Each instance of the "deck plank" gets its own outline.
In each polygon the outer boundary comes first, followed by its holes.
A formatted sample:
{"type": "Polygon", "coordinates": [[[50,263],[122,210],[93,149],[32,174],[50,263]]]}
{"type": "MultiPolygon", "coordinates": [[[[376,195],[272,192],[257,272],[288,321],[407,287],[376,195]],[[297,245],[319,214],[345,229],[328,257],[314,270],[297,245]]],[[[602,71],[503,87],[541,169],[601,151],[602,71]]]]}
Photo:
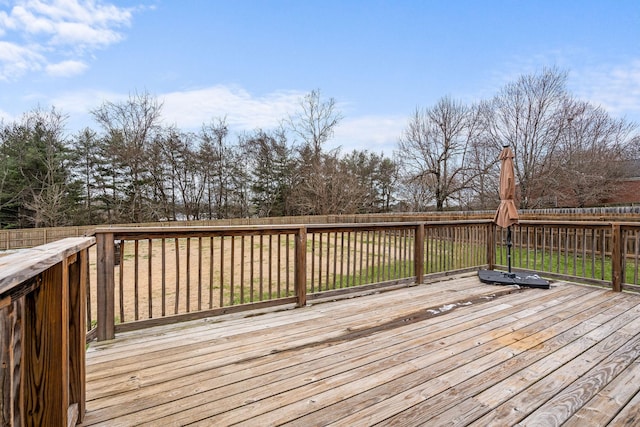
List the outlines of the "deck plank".
{"type": "Polygon", "coordinates": [[[552,401],[548,401],[519,423],[525,425],[559,425],[563,423],[581,408],[607,384],[640,356],[640,335],[636,335],[633,339],[629,341],[580,378],[559,393],[555,394],[552,401]]]}
{"type": "Polygon", "coordinates": [[[526,289],[484,285],[469,274],[449,280],[310,306],[302,309],[265,313],[255,317],[232,316],[129,332],[111,342],[94,344],[87,354],[88,400],[84,426],[175,425],[345,425],[436,425],[454,422],[461,425],[517,424],[532,425],[542,420],[555,425],[567,420],[568,426],[589,418],[591,425],[602,425],[614,418],[631,426],[640,388],[640,297],[562,282],[554,283],[550,290],[526,289]]]}
{"type": "Polygon", "coordinates": [[[588,402],[581,407],[563,426],[570,427],[595,427],[608,424],[634,396],[638,391],[636,385],[640,383],[640,361],[636,360],[630,365],[588,402]]]}
{"type": "MultiPolygon", "coordinates": [[[[374,348],[363,344],[347,341],[323,348],[315,347],[313,353],[303,352],[296,354],[287,353],[286,358],[276,354],[262,360],[257,363],[249,362],[245,363],[242,371],[238,370],[236,366],[225,366],[211,371],[208,376],[215,379],[202,381],[200,373],[180,378],[172,383],[176,385],[171,392],[173,396],[179,393],[184,397],[189,397],[192,383],[198,383],[198,390],[203,392],[241,381],[249,369],[258,385],[267,382],[271,382],[282,376],[289,376],[298,369],[299,364],[305,363],[308,369],[320,369],[334,364],[334,358],[352,358],[360,357],[369,353],[374,353],[388,347],[401,346],[409,340],[408,336],[401,337],[394,336],[390,338],[382,337],[372,337],[371,343],[374,348]]],[[[518,310],[508,303],[516,296],[511,294],[503,299],[502,304],[485,307],[481,310],[473,311],[466,315],[461,315],[448,320],[438,319],[431,328],[432,339],[438,339],[437,331],[444,331],[456,328],[464,330],[483,316],[494,314],[498,311],[511,310],[518,310]]],[[[413,329],[418,336],[423,334],[423,326],[419,324],[414,324],[413,329]]],[[[158,396],[147,388],[147,395],[153,398],[158,396]]],[[[243,387],[251,390],[251,385],[245,381],[243,387]]],[[[347,369],[345,365],[337,365],[347,369]]],[[[138,393],[137,398],[142,396],[138,393]]]]}
{"type": "Polygon", "coordinates": [[[636,307],[586,335],[579,340],[550,355],[522,372],[509,378],[506,383],[501,384],[486,393],[479,395],[478,400],[481,405],[491,408],[491,412],[469,425],[485,426],[495,422],[515,424],[534,410],[554,397],[557,392],[570,384],[606,358],[611,353],[626,343],[630,335],[620,331],[621,327],[632,322],[640,327],[640,307],[636,307]]]}
{"type": "MultiPolygon", "coordinates": [[[[486,351],[483,356],[436,377],[426,372],[426,378],[413,378],[416,385],[400,393],[383,394],[378,390],[371,393],[375,396],[385,395],[385,399],[359,413],[341,420],[339,424],[346,425],[358,418],[366,417],[367,423],[384,422],[401,425],[420,424],[448,408],[456,407],[442,419],[455,419],[457,412],[465,412],[465,408],[456,408],[465,396],[469,397],[525,367],[542,357],[547,352],[563,346],[578,335],[583,333],[588,324],[584,322],[585,315],[568,317],[565,321],[554,322],[546,329],[542,329],[542,323],[534,324],[529,329],[534,330],[540,327],[540,331],[527,336],[527,327],[513,332],[523,339],[515,341],[507,335],[496,337],[497,350],[493,352],[486,351]]],[[[604,309],[616,302],[604,302],[599,305],[604,309]]],[[[328,417],[337,409],[333,407],[327,413],[328,417]]]]}

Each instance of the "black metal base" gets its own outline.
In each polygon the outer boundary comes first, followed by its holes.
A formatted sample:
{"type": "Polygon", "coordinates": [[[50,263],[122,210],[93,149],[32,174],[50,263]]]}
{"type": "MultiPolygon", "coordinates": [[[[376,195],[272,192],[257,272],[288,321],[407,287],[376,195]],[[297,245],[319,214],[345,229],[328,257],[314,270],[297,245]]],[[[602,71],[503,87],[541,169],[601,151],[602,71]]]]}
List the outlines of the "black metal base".
{"type": "Polygon", "coordinates": [[[478,273],[479,279],[484,283],[496,285],[516,285],[533,288],[549,289],[549,282],[536,276],[529,275],[523,277],[516,273],[512,273],[490,270],[480,270],[478,273]]]}

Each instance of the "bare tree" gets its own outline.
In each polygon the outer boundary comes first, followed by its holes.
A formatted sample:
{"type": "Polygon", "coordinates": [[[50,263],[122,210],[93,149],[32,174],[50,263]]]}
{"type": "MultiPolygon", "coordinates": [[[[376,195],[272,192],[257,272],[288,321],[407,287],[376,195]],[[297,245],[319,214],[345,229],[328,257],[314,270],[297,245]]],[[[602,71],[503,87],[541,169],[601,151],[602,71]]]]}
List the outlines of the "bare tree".
{"type": "Polygon", "coordinates": [[[514,82],[506,85],[491,101],[487,108],[483,110],[487,116],[487,136],[497,152],[503,145],[510,145],[515,155],[514,167],[519,187],[521,208],[537,207],[550,194],[550,188],[547,184],[548,179],[556,171],[557,163],[546,161],[554,157],[562,141],[562,136],[569,124],[568,118],[573,108],[573,101],[566,90],[567,73],[553,68],[545,68],[539,73],[524,75],[514,82]]]}
{"type": "Polygon", "coordinates": [[[327,153],[323,151],[324,145],[333,135],[335,129],[343,119],[342,114],[337,110],[336,101],[332,98],[326,101],[321,100],[320,90],[315,90],[304,97],[300,104],[300,110],[295,115],[288,118],[288,123],[293,134],[302,139],[297,149],[298,155],[298,166],[294,175],[295,179],[293,194],[293,203],[297,212],[301,214],[318,214],[331,213],[328,207],[336,205],[328,200],[334,196],[327,192],[330,187],[329,183],[333,176],[327,175],[336,169],[333,162],[337,155],[337,150],[327,153]]]}
{"type": "Polygon", "coordinates": [[[547,186],[552,189],[559,205],[581,207],[601,204],[609,196],[616,191],[616,186],[623,171],[617,166],[623,160],[625,150],[632,138],[637,126],[622,119],[614,119],[605,111],[586,102],[576,102],[567,117],[568,125],[563,133],[560,146],[554,157],[548,159],[547,162],[556,164],[553,175],[546,180],[547,186]]]}
{"type": "Polygon", "coordinates": [[[326,101],[322,101],[320,90],[316,89],[306,95],[300,103],[300,110],[294,115],[288,117],[288,123],[293,133],[302,139],[302,143],[310,148],[310,153],[315,159],[319,158],[325,143],[333,137],[335,129],[343,119],[342,115],[337,109],[335,98],[330,98],[326,101]]]}
{"type": "Polygon", "coordinates": [[[238,144],[234,144],[229,141],[229,130],[225,118],[213,120],[208,124],[203,125],[202,129],[198,136],[200,141],[200,147],[199,152],[200,162],[199,166],[202,171],[205,184],[205,199],[208,206],[209,217],[222,218],[244,217],[249,214],[248,172],[246,166],[246,161],[242,157],[242,152],[238,144]]]}
{"type": "Polygon", "coordinates": [[[139,222],[145,219],[145,198],[149,195],[147,154],[154,137],[154,133],[159,131],[162,105],[158,100],[147,92],[131,94],[128,99],[117,103],[106,101],[98,108],[90,112],[106,133],[108,152],[113,163],[119,164],[127,175],[126,201],[129,206],[124,219],[134,222],[139,222]]]}
{"type": "Polygon", "coordinates": [[[470,161],[473,145],[478,142],[482,131],[482,122],[477,108],[466,106],[448,97],[443,97],[432,107],[424,110],[416,109],[399,141],[396,157],[400,161],[405,183],[412,185],[418,184],[422,186],[431,199],[435,201],[436,210],[440,211],[444,209],[446,203],[464,189],[467,189],[475,177],[482,172],[482,168],[470,161]]]}

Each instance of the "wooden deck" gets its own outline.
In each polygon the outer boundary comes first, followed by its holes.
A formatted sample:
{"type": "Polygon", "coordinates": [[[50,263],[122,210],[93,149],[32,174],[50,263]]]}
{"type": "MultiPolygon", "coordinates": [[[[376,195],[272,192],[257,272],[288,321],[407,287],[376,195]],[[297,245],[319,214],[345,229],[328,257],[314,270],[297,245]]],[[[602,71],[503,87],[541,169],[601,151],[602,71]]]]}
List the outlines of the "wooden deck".
{"type": "Polygon", "coordinates": [[[640,296],[555,281],[549,290],[511,288],[481,284],[473,274],[430,284],[245,318],[212,319],[122,334],[113,342],[92,344],[87,355],[87,412],[84,425],[128,426],[132,425],[167,426],[187,425],[222,426],[237,424],[253,426],[286,425],[304,426],[331,425],[351,426],[370,425],[558,425],[577,426],[640,425],[640,296]]]}

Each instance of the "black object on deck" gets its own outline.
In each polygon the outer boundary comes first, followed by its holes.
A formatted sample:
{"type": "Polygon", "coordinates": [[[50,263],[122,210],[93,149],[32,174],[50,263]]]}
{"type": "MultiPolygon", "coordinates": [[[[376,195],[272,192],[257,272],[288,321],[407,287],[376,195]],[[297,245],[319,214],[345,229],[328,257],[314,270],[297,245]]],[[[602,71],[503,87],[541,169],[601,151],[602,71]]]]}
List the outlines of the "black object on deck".
{"type": "Polygon", "coordinates": [[[547,289],[549,289],[550,286],[548,281],[536,275],[521,275],[517,273],[513,273],[491,270],[480,270],[478,274],[480,281],[484,283],[496,285],[518,285],[524,287],[547,289]]]}

